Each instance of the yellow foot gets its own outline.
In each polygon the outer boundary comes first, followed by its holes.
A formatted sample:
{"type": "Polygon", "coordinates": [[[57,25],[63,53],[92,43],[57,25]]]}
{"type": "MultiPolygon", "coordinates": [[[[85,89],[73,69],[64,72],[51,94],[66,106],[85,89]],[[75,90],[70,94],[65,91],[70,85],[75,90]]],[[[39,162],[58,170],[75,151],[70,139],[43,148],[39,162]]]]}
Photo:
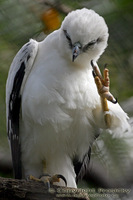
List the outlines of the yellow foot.
{"type": "Polygon", "coordinates": [[[28,177],[28,180],[41,181],[40,179],[35,177],[31,175],[28,177]]]}
{"type": "Polygon", "coordinates": [[[109,91],[110,82],[109,75],[109,70],[106,68],[105,67],[103,74],[103,78],[100,71],[98,67],[99,66],[94,65],[92,60],[91,63],[93,70],[93,74],[97,88],[99,94],[101,98],[102,108],[105,113],[104,117],[105,123],[107,128],[110,128],[111,124],[111,117],[109,113],[108,103],[107,100],[110,101],[115,104],[117,103],[117,99],[115,99],[111,93],[109,91]]]}
{"type": "Polygon", "coordinates": [[[40,181],[44,182],[45,186],[46,184],[49,190],[50,186],[50,185],[61,181],[59,180],[62,179],[64,181],[65,185],[66,186],[67,186],[67,182],[64,176],[63,176],[59,174],[53,175],[55,176],[50,176],[49,174],[45,174],[39,178],[37,178],[31,175],[27,178],[30,180],[39,181],[40,183],[40,181]]]}
{"type": "Polygon", "coordinates": [[[92,60],[91,63],[93,70],[93,74],[97,88],[99,94],[101,98],[105,99],[105,98],[109,101],[110,101],[115,104],[117,103],[117,99],[115,99],[111,93],[109,91],[110,82],[109,75],[109,70],[106,68],[105,67],[103,74],[103,78],[100,71],[98,67],[99,66],[94,65],[92,60]]]}

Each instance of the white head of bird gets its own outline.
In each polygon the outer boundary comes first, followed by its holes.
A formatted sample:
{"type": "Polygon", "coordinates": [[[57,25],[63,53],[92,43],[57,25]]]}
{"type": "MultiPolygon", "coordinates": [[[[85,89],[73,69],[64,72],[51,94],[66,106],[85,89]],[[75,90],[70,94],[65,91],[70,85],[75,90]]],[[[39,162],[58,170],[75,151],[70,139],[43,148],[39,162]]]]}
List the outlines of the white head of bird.
{"type": "Polygon", "coordinates": [[[83,9],[70,12],[65,18],[63,22],[62,22],[60,34],[60,45],[63,54],[68,57],[68,59],[75,63],[73,64],[85,66],[92,60],[96,61],[98,60],[100,56],[104,51],[107,46],[107,42],[109,34],[108,33],[108,28],[103,18],[104,17],[99,16],[95,11],[84,8],[83,9]]]}

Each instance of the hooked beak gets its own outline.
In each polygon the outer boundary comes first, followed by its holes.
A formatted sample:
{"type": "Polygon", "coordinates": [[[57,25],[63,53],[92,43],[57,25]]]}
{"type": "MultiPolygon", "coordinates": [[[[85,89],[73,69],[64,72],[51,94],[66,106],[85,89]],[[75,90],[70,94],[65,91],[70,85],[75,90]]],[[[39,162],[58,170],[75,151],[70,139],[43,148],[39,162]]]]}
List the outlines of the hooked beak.
{"type": "Polygon", "coordinates": [[[81,44],[78,42],[73,45],[72,54],[72,60],[74,63],[74,61],[78,56],[81,52],[81,44]]]}

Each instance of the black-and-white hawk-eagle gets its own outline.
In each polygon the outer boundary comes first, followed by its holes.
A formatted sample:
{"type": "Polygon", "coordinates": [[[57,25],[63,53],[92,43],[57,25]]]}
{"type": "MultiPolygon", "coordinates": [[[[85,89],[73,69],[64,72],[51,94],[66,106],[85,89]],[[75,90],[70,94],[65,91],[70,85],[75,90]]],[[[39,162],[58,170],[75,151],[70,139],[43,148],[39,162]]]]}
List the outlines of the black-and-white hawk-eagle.
{"type": "MultiPolygon", "coordinates": [[[[28,177],[30,175],[39,178],[43,173],[52,175],[59,174],[65,177],[68,187],[77,187],[76,183],[76,179],[81,178],[85,174],[85,170],[89,162],[91,146],[96,137],[100,129],[108,128],[115,133],[122,133],[129,128],[128,119],[126,114],[108,91],[108,86],[101,80],[102,86],[99,90],[95,82],[99,81],[101,78],[98,71],[97,61],[107,46],[108,35],[108,29],[104,19],[92,10],[85,8],[70,12],[65,18],[60,28],[49,35],[42,41],[38,42],[32,39],[19,50],[12,63],[9,72],[6,88],[6,99],[7,115],[8,135],[10,143],[12,155],[13,166],[15,177],[19,179],[28,177]],[[101,98],[107,98],[108,110],[103,110],[103,106],[101,102],[101,98]],[[107,128],[105,121],[104,115],[110,116],[110,124],[107,128]],[[92,67],[95,69],[92,76],[92,67]]],[[[105,83],[109,83],[108,73],[105,74],[105,83]]],[[[65,183],[60,182],[61,186],[65,183]]]]}

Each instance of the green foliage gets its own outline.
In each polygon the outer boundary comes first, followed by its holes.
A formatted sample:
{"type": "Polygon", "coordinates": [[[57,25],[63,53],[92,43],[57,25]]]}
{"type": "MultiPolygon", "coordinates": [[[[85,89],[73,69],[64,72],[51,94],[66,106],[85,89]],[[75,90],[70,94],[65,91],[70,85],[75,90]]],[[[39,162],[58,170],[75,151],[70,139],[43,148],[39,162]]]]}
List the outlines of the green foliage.
{"type": "Polygon", "coordinates": [[[8,41],[8,43],[14,43],[12,44],[21,46],[29,40],[29,38],[33,37],[37,32],[41,32],[42,29],[41,22],[32,11],[32,9],[30,6],[36,6],[36,4],[34,5],[34,1],[31,5],[31,1],[28,0],[27,3],[22,2],[24,1],[19,1],[19,2],[16,0],[13,1],[8,0],[0,2],[0,28],[2,36],[4,40],[8,41]]]}

